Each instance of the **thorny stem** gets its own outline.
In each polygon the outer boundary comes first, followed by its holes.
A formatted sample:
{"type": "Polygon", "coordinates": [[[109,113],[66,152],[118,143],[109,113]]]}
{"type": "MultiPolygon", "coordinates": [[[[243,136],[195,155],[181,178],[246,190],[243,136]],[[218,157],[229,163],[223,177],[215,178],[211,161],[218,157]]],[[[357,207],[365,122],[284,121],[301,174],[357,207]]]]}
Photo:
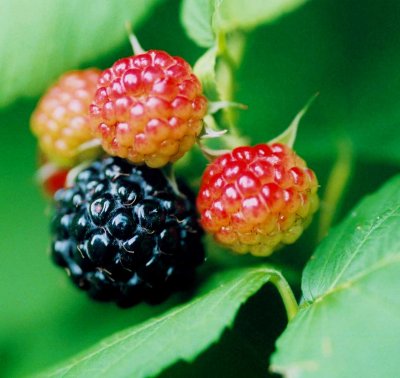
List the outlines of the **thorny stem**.
{"type": "Polygon", "coordinates": [[[288,283],[281,273],[276,271],[277,270],[272,270],[270,273],[271,276],[270,281],[274,284],[278,291],[282,299],[284,306],[286,310],[287,316],[289,322],[294,318],[298,311],[298,305],[294,295],[288,283]]]}

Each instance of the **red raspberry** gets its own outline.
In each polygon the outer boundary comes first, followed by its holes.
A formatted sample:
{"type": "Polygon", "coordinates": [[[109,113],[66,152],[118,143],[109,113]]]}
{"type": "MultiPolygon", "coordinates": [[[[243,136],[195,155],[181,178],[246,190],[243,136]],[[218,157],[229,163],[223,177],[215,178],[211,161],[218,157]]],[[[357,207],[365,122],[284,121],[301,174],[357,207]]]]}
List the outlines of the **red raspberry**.
{"type": "Polygon", "coordinates": [[[44,180],[42,184],[45,191],[49,196],[53,197],[53,196],[59,189],[63,189],[66,185],[66,181],[69,170],[64,168],[59,168],[61,169],[55,170],[44,180]]]}
{"type": "Polygon", "coordinates": [[[69,168],[63,168],[58,166],[53,163],[49,162],[43,152],[39,151],[38,158],[38,170],[36,174],[36,178],[40,186],[43,190],[48,196],[52,197],[58,190],[66,187],[67,176],[69,172],[69,168]]]}
{"type": "Polygon", "coordinates": [[[80,71],[72,71],[65,74],[52,86],[42,98],[31,117],[31,128],[34,134],[38,137],[40,147],[49,160],[61,166],[70,167],[76,164],[78,160],[78,147],[82,144],[92,139],[88,110],[96,89],[96,84],[101,71],[96,69],[88,69],[80,71]]]}
{"type": "Polygon", "coordinates": [[[151,167],[161,167],[182,157],[193,145],[202,128],[204,116],[207,108],[207,100],[202,94],[201,84],[186,61],[178,57],[173,57],[162,51],[149,51],[145,53],[118,60],[111,68],[104,71],[99,80],[97,90],[94,101],[90,108],[93,129],[96,136],[101,138],[103,147],[107,153],[127,159],[137,164],[144,163],[151,167]]]}
{"type": "Polygon", "coordinates": [[[298,239],[310,221],[318,206],[317,188],[318,184],[314,172],[306,166],[305,162],[290,148],[284,145],[276,143],[271,145],[263,144],[252,147],[239,147],[230,152],[219,157],[208,166],[203,176],[197,202],[198,211],[201,215],[201,222],[205,230],[213,235],[216,240],[223,245],[239,253],[249,252],[254,255],[263,256],[269,255],[281,245],[292,243],[298,239]]]}

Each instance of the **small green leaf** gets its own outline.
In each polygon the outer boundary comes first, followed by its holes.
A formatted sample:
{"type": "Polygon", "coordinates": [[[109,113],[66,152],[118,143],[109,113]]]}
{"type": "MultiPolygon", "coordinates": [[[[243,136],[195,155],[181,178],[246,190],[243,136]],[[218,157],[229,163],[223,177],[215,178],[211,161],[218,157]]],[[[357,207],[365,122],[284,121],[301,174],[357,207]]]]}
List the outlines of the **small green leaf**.
{"type": "Polygon", "coordinates": [[[271,279],[276,279],[280,274],[265,266],[226,271],[216,275],[205,284],[200,294],[190,302],[175,308],[161,316],[118,333],[107,339],[86,352],[61,366],[41,375],[47,377],[63,377],[67,376],[82,377],[92,376],[113,377],[122,377],[131,376],[136,378],[156,375],[164,369],[179,360],[191,361],[211,344],[217,341],[225,328],[231,326],[241,305],[271,279]]]}
{"type": "Polygon", "coordinates": [[[304,302],[302,308],[278,341],[276,354],[272,357],[273,371],[281,373],[287,377],[394,377],[398,375],[398,349],[400,337],[400,298],[398,294],[400,285],[400,176],[396,176],[375,194],[366,198],[354,209],[343,223],[335,229],[322,243],[306,267],[303,278],[302,287],[304,302]]]}
{"type": "Polygon", "coordinates": [[[125,21],[131,21],[135,28],[145,19],[159,0],[123,0],[116,2],[101,1],[59,0],[44,0],[37,2],[26,0],[15,1],[9,0],[2,0],[0,7],[0,54],[3,58],[0,62],[0,70],[2,79],[0,95],[0,107],[4,107],[22,96],[38,96],[53,81],[62,73],[70,69],[75,69],[121,45],[124,40],[128,41],[125,29],[125,21]]]}
{"type": "Polygon", "coordinates": [[[204,92],[208,99],[212,101],[216,101],[220,98],[217,87],[216,75],[215,68],[216,64],[217,52],[216,46],[214,46],[209,49],[198,59],[193,68],[194,72],[200,80],[203,86],[204,92]]]}
{"type": "Polygon", "coordinates": [[[296,137],[299,124],[302,118],[305,114],[318,95],[318,93],[311,98],[303,108],[295,117],[287,129],[281,134],[277,137],[270,141],[269,143],[281,143],[286,145],[292,148],[295,142],[296,137]]]}
{"type": "Polygon", "coordinates": [[[219,9],[218,28],[226,32],[234,31],[238,29],[245,30],[249,30],[265,23],[271,22],[284,15],[293,11],[306,2],[308,0],[270,0],[266,1],[254,0],[246,0],[245,4],[242,0],[229,0],[227,1],[223,1],[219,9]]]}
{"type": "Polygon", "coordinates": [[[182,4],[181,17],[181,21],[189,37],[200,46],[205,47],[212,47],[215,41],[215,37],[212,25],[213,21],[215,2],[215,0],[185,0],[182,4]]]}

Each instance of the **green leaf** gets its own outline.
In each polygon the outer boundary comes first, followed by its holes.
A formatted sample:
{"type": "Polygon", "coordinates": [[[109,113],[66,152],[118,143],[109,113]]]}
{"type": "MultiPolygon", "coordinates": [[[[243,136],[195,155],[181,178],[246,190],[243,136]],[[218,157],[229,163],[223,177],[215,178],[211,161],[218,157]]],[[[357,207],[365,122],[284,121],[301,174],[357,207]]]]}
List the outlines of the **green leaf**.
{"type": "Polygon", "coordinates": [[[209,100],[216,101],[220,98],[217,87],[216,75],[215,68],[216,67],[217,49],[215,45],[209,49],[198,59],[193,68],[194,72],[199,78],[203,86],[204,92],[209,100]]]}
{"type": "Polygon", "coordinates": [[[332,232],[319,247],[304,271],[302,286],[304,301],[302,308],[277,343],[277,351],[272,360],[273,370],[287,377],[393,377],[398,375],[398,348],[400,337],[400,298],[398,294],[400,285],[400,176],[396,176],[375,194],[364,199],[350,214],[345,221],[332,232]]]}
{"type": "Polygon", "coordinates": [[[269,143],[282,143],[287,145],[292,148],[295,142],[297,134],[298,126],[301,120],[315,99],[319,94],[315,94],[307,103],[295,117],[287,129],[277,137],[270,141],[269,143]]]}
{"type": "Polygon", "coordinates": [[[124,41],[128,42],[125,27],[126,20],[130,20],[135,28],[143,21],[159,0],[123,0],[116,2],[111,2],[103,0],[98,1],[62,0],[45,0],[37,2],[26,0],[15,1],[9,0],[2,0],[0,7],[0,54],[3,58],[0,63],[0,70],[2,77],[0,96],[0,107],[10,104],[17,99],[23,96],[36,96],[43,92],[51,82],[66,70],[78,68],[96,58],[121,45],[124,41]]]}
{"type": "Polygon", "coordinates": [[[152,319],[146,322],[118,333],[109,338],[62,366],[41,375],[48,377],[54,376],[61,377],[67,376],[84,377],[91,375],[106,377],[123,377],[127,376],[142,377],[156,375],[166,367],[179,360],[191,361],[211,344],[217,341],[225,328],[231,326],[238,310],[243,303],[263,286],[276,273],[267,267],[247,268],[220,273],[207,282],[201,291],[201,294],[188,303],[175,308],[161,316],[152,319]]]}
{"type": "Polygon", "coordinates": [[[157,378],[174,378],[181,377],[200,378],[209,377],[218,378],[249,377],[249,370],[251,378],[277,378],[276,375],[268,374],[267,367],[265,362],[268,356],[273,352],[275,340],[283,331],[287,323],[282,306],[281,298],[272,285],[265,285],[242,306],[236,317],[232,328],[225,330],[219,342],[212,345],[191,363],[180,361],[163,371],[157,378]]]}
{"type": "Polygon", "coordinates": [[[211,47],[215,42],[215,37],[212,25],[213,21],[215,2],[215,0],[185,0],[182,4],[181,17],[181,21],[188,36],[200,46],[205,47],[211,47]]]}
{"type": "Polygon", "coordinates": [[[249,30],[259,25],[273,21],[281,16],[294,10],[308,0],[270,0],[266,1],[254,0],[247,0],[244,5],[243,0],[231,0],[227,1],[219,0],[185,0],[182,5],[181,17],[181,21],[189,37],[195,41],[199,46],[206,47],[210,47],[215,44],[217,37],[220,32],[224,33],[239,30],[249,30]]]}
{"type": "Polygon", "coordinates": [[[226,32],[234,31],[238,29],[245,30],[249,30],[265,23],[271,22],[284,15],[293,11],[306,2],[308,0],[270,0],[266,1],[254,0],[246,0],[244,3],[243,0],[228,0],[222,2],[219,9],[218,28],[226,32]]]}

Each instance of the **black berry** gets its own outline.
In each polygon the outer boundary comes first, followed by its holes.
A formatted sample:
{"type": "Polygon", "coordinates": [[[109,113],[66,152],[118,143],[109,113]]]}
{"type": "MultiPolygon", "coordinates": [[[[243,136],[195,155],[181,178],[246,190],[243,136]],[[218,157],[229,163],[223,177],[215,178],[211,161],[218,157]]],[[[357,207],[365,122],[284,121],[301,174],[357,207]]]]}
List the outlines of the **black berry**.
{"type": "Polygon", "coordinates": [[[201,241],[202,231],[198,224],[192,194],[184,184],[179,184],[181,194],[177,194],[161,171],[143,166],[134,166],[121,159],[109,157],[95,162],[78,174],[73,187],[59,190],[55,196],[55,212],[51,225],[53,239],[52,246],[52,255],[55,263],[67,270],[73,282],[80,288],[87,291],[91,297],[100,300],[114,301],[121,306],[128,307],[144,300],[153,303],[162,301],[173,291],[187,288],[193,281],[196,267],[204,261],[204,253],[201,241]]]}

